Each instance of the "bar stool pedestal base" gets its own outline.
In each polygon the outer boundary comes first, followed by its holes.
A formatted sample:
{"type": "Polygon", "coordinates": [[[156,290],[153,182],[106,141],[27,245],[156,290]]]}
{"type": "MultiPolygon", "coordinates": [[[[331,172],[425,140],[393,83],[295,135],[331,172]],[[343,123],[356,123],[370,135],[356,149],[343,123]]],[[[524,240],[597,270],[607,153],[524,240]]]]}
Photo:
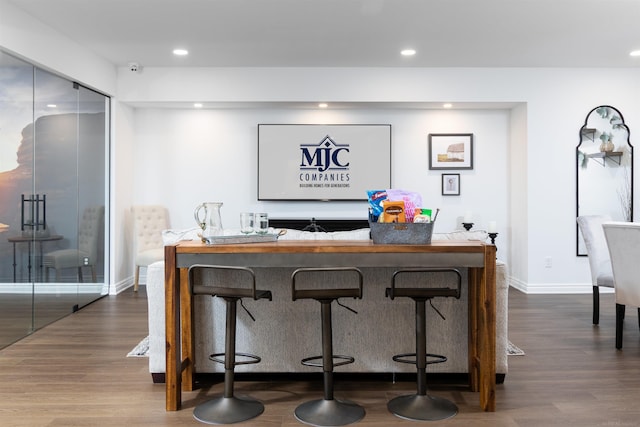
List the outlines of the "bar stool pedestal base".
{"type": "Polygon", "coordinates": [[[365,409],[351,401],[333,399],[333,400],[320,399],[303,403],[296,408],[294,412],[296,419],[306,424],[317,426],[341,426],[357,422],[363,418],[365,414],[365,409]]]}
{"type": "Polygon", "coordinates": [[[199,405],[194,409],[193,414],[194,418],[201,422],[209,424],[230,424],[248,420],[256,417],[264,412],[264,405],[259,401],[249,398],[227,397],[219,397],[203,403],[199,405]]]}
{"type": "Polygon", "coordinates": [[[388,408],[390,412],[399,417],[405,419],[419,421],[433,421],[447,419],[456,415],[458,411],[457,406],[449,400],[434,396],[413,394],[397,397],[388,402],[388,408]]]}

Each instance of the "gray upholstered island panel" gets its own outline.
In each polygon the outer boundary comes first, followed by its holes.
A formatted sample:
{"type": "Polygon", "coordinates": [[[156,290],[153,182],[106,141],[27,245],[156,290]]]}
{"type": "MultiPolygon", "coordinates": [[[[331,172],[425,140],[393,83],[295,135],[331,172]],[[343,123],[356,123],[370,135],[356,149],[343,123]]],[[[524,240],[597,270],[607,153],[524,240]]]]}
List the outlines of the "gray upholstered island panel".
{"type": "MultiPolygon", "coordinates": [[[[321,354],[320,323],[320,306],[314,301],[292,301],[290,278],[293,268],[256,268],[258,287],[273,291],[273,302],[244,300],[247,307],[256,318],[256,323],[239,307],[238,312],[237,351],[258,354],[262,359],[262,363],[236,367],[237,372],[268,372],[273,373],[314,372],[318,370],[300,365],[301,358],[321,354]]],[[[414,305],[411,300],[399,299],[392,301],[385,297],[385,288],[389,286],[393,268],[363,268],[365,288],[362,300],[346,300],[341,302],[356,310],[358,315],[334,305],[334,353],[354,356],[356,363],[338,368],[339,372],[415,372],[415,366],[393,362],[391,358],[394,354],[414,351],[414,305]]],[[[440,318],[434,310],[427,309],[428,351],[448,356],[448,362],[429,366],[429,372],[468,373],[468,333],[466,268],[462,268],[464,288],[460,299],[435,299],[434,304],[447,320],[440,318]]],[[[222,366],[207,359],[209,354],[224,351],[224,303],[209,297],[199,297],[194,301],[195,348],[196,372],[223,372],[222,366]]],[[[164,267],[161,261],[149,267],[147,281],[149,312],[149,369],[152,374],[162,374],[165,370],[164,273],[164,267]]],[[[507,311],[508,287],[506,266],[498,261],[496,273],[496,374],[507,374],[507,311]]]]}

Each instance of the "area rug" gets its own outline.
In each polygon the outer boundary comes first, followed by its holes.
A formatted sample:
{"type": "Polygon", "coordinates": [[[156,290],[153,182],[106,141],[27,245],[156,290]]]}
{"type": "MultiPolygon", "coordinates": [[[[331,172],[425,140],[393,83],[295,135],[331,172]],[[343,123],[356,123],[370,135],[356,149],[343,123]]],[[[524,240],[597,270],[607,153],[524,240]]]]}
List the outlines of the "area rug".
{"type": "Polygon", "coordinates": [[[525,352],[510,341],[509,340],[507,350],[507,354],[510,356],[521,356],[525,355],[525,352]]]}
{"type": "Polygon", "coordinates": [[[127,357],[148,357],[149,345],[149,337],[147,336],[135,346],[133,350],[130,351],[127,355],[127,357]]]}

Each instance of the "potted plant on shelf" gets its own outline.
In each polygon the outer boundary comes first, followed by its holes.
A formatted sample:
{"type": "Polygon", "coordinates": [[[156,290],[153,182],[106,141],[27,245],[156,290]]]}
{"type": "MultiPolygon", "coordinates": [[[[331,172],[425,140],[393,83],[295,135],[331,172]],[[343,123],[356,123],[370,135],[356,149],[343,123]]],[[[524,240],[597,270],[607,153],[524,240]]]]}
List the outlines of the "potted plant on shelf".
{"type": "Polygon", "coordinates": [[[599,147],[601,152],[611,152],[615,149],[613,142],[611,141],[612,137],[612,133],[602,132],[599,138],[600,138],[602,142],[599,147]]]}

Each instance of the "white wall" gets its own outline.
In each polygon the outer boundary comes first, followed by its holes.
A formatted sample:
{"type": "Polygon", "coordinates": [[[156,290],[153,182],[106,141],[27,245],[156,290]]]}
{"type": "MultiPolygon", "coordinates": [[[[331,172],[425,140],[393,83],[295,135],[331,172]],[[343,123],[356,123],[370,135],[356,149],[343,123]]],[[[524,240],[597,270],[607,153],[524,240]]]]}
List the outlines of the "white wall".
{"type": "MultiPolygon", "coordinates": [[[[239,211],[267,211],[273,217],[366,218],[368,202],[257,202],[257,123],[387,123],[392,125],[392,187],[420,192],[426,207],[441,208],[435,230],[441,232],[460,228],[461,217],[469,210],[473,211],[476,227],[486,229],[488,221],[495,219],[505,233],[507,229],[507,165],[509,112],[505,110],[448,111],[426,110],[400,110],[298,111],[290,109],[267,108],[246,110],[209,110],[137,109],[136,114],[136,141],[133,156],[138,159],[134,181],[134,199],[136,203],[160,203],[169,206],[173,228],[194,227],[193,208],[202,201],[223,201],[223,224],[229,228],[237,228],[239,211]],[[427,133],[474,133],[476,148],[473,170],[454,171],[461,174],[461,197],[441,196],[441,171],[428,170],[427,133]],[[492,201],[488,203],[482,182],[492,182],[492,201]]],[[[501,243],[506,254],[508,245],[505,239],[501,243]]]]}
{"type": "Polygon", "coordinates": [[[526,199],[528,184],[527,149],[527,104],[520,104],[512,109],[511,114],[510,139],[510,155],[508,168],[509,184],[509,224],[510,228],[509,239],[510,247],[515,256],[509,256],[509,270],[513,278],[512,285],[525,291],[528,284],[521,279],[528,277],[528,233],[528,204],[522,202],[526,199]]]}
{"type": "Polygon", "coordinates": [[[112,133],[114,143],[111,150],[111,175],[110,190],[111,200],[110,263],[109,267],[110,287],[110,294],[115,294],[132,284],[133,262],[130,213],[130,208],[133,204],[133,188],[134,174],[136,170],[136,159],[133,145],[136,140],[135,127],[135,116],[133,108],[117,102],[113,102],[112,133]]]}

